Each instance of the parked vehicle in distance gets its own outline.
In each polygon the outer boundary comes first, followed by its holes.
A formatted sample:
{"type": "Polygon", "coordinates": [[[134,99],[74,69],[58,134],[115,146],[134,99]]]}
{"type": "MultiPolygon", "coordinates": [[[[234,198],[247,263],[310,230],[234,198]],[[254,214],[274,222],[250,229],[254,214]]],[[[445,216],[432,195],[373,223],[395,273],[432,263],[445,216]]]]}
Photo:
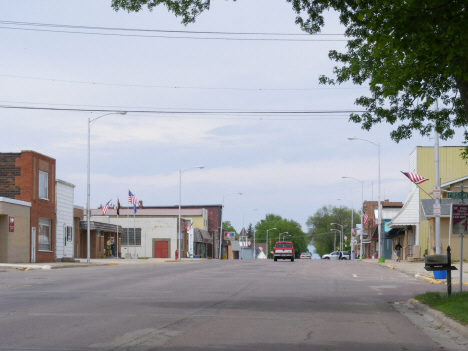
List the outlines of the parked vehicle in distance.
{"type": "MultiPolygon", "coordinates": [[[[340,260],[340,251],[334,251],[331,253],[322,255],[322,259],[340,260]]],[[[350,252],[348,251],[343,251],[341,256],[341,260],[349,260],[350,258],[350,252]]]]}
{"type": "Polygon", "coordinates": [[[312,257],[311,253],[307,252],[303,252],[305,253],[301,253],[300,258],[303,259],[311,259],[312,257]]]}
{"type": "Polygon", "coordinates": [[[273,257],[275,262],[279,259],[290,259],[292,263],[293,261],[294,263],[294,250],[293,243],[291,242],[287,242],[283,241],[281,242],[276,242],[272,252],[273,257]]]}

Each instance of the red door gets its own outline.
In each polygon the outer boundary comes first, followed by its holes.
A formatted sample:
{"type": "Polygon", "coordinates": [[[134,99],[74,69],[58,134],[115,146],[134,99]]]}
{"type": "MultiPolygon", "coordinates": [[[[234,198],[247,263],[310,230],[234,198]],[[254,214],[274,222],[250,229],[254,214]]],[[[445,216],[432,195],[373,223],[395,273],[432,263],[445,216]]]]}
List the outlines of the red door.
{"type": "Polygon", "coordinates": [[[168,258],[168,241],[155,241],[154,253],[154,257],[157,258],[168,258]]]}

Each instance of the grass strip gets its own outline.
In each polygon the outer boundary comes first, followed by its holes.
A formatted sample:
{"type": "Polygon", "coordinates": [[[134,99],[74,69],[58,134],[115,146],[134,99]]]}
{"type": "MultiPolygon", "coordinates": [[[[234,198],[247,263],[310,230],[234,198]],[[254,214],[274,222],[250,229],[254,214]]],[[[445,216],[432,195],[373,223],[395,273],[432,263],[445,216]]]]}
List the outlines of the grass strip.
{"type": "Polygon", "coordinates": [[[415,300],[416,299],[425,304],[443,312],[447,315],[458,321],[463,323],[468,324],[468,292],[452,292],[451,297],[448,297],[446,293],[434,292],[428,292],[423,294],[415,296],[415,300]]]}

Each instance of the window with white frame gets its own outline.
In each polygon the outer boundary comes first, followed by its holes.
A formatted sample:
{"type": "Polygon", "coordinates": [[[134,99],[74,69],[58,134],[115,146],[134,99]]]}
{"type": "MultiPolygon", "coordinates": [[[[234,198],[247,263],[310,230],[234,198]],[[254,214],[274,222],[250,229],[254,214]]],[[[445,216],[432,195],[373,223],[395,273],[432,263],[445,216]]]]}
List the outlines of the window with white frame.
{"type": "Polygon", "coordinates": [[[73,227],[69,226],[66,226],[64,223],[64,230],[63,235],[64,239],[64,243],[65,247],[67,244],[67,240],[68,242],[72,241],[72,231],[73,227]]]}
{"type": "Polygon", "coordinates": [[[39,218],[39,224],[38,245],[38,250],[41,251],[51,251],[51,219],[39,218]]]}
{"type": "Polygon", "coordinates": [[[73,227],[71,226],[67,226],[66,237],[67,237],[67,241],[72,241],[73,239],[73,227]]]}
{"type": "Polygon", "coordinates": [[[123,228],[123,232],[121,238],[121,245],[124,246],[141,246],[141,228],[137,228],[136,227],[135,232],[133,228],[123,228]]]}
{"type": "Polygon", "coordinates": [[[39,198],[46,199],[48,199],[48,174],[47,172],[39,171],[39,198]]]}

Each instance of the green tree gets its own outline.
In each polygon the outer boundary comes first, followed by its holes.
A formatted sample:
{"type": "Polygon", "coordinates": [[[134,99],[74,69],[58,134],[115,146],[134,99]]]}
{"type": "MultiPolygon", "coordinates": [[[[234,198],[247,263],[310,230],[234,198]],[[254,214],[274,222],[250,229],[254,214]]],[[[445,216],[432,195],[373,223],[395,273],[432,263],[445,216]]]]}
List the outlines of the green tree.
{"type": "Polygon", "coordinates": [[[249,239],[253,238],[253,227],[252,223],[250,223],[246,231],[247,235],[247,236],[249,239]]]}
{"type": "Polygon", "coordinates": [[[223,230],[230,232],[235,232],[237,235],[237,232],[233,226],[232,225],[230,221],[224,221],[222,222],[223,230]]]}
{"type": "MultiPolygon", "coordinates": [[[[348,39],[347,52],[330,51],[329,58],[344,65],[334,68],[335,78],[319,77],[322,84],[340,84],[347,81],[360,85],[369,83],[371,95],[358,97],[356,104],[364,108],[366,112],[351,114],[350,121],[362,124],[362,129],[369,130],[376,124],[384,122],[398,125],[391,133],[391,138],[397,142],[411,137],[414,131],[427,136],[435,129],[443,139],[454,137],[455,128],[467,126],[468,119],[468,33],[466,29],[468,21],[468,6],[466,1],[454,0],[387,0],[383,1],[367,0],[286,0],[297,14],[296,22],[305,31],[311,34],[317,34],[325,24],[323,13],[332,10],[338,11],[340,21],[346,28],[345,35],[348,39]],[[435,100],[443,102],[438,112],[432,110],[435,100]]],[[[140,11],[144,5],[150,10],[159,5],[164,5],[177,16],[181,16],[183,25],[194,22],[198,15],[210,7],[210,0],[112,0],[113,10],[140,11]]],[[[468,158],[468,147],[464,152],[464,157],[468,158]]],[[[468,132],[465,131],[465,141],[468,141],[468,132]]]]}
{"type": "MultiPolygon", "coordinates": [[[[332,231],[332,229],[337,229],[341,231],[341,227],[336,225],[331,225],[331,223],[337,223],[343,226],[343,234],[347,236],[348,240],[344,242],[344,250],[350,250],[350,243],[352,239],[350,236],[352,209],[345,206],[335,207],[336,206],[327,205],[317,210],[313,215],[309,217],[306,223],[311,242],[314,246],[317,254],[321,255],[329,253],[335,250],[339,246],[340,238],[340,233],[336,231],[332,231]]],[[[354,211],[353,216],[353,225],[360,222],[360,217],[358,212],[354,211]]]]}
{"type": "MultiPolygon", "coordinates": [[[[256,243],[266,242],[266,234],[268,229],[268,245],[264,250],[269,253],[279,239],[279,234],[287,231],[289,236],[285,240],[292,242],[294,247],[296,257],[299,257],[301,253],[307,251],[308,241],[308,236],[303,231],[300,224],[294,220],[284,219],[281,216],[273,214],[267,214],[264,219],[258,222],[255,227],[256,239],[256,243]],[[277,228],[274,230],[269,230],[273,228],[277,228]]],[[[282,237],[287,234],[283,234],[282,237]]]]}

